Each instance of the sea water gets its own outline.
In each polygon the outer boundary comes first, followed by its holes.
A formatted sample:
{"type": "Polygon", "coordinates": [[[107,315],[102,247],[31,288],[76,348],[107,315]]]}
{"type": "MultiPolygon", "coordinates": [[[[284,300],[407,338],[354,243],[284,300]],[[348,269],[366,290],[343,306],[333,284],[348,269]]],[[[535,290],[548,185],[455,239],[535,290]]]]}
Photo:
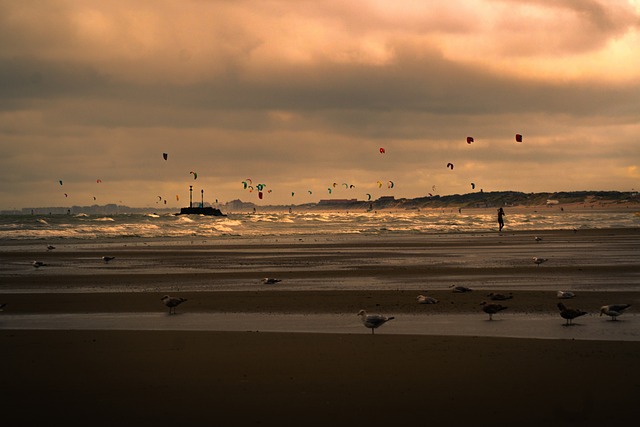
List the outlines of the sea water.
{"type": "MultiPolygon", "coordinates": [[[[91,215],[83,214],[59,215],[0,215],[0,241],[23,240],[84,239],[171,238],[236,238],[315,236],[327,236],[351,234],[374,235],[417,235],[427,233],[497,232],[497,217],[493,209],[469,212],[448,209],[439,211],[324,212],[278,212],[229,214],[225,217],[204,216],[200,215],[146,214],[91,215]]],[[[593,229],[598,228],[634,228],[640,226],[640,217],[632,208],[627,212],[610,212],[589,210],[569,212],[544,208],[538,211],[507,212],[505,231],[593,229]]]]}

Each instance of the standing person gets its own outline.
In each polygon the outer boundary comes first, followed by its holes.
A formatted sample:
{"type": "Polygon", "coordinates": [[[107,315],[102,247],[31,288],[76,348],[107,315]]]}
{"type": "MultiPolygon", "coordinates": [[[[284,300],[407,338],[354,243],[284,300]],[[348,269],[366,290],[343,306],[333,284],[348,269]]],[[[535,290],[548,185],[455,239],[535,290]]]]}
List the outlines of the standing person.
{"type": "Polygon", "coordinates": [[[503,217],[505,216],[505,213],[502,207],[501,206],[498,210],[498,219],[499,229],[500,233],[501,231],[504,226],[504,221],[503,217]]]}

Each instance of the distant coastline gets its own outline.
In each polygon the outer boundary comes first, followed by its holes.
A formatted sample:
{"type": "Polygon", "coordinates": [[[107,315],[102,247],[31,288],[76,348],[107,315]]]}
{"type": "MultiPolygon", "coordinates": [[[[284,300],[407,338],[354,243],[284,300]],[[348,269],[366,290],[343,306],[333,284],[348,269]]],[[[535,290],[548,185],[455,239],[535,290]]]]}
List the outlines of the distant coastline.
{"type": "MultiPolygon", "coordinates": [[[[454,208],[459,209],[505,207],[553,207],[562,208],[566,207],[579,208],[640,208],[640,194],[636,192],[604,191],[586,191],[527,193],[512,191],[497,191],[495,192],[476,192],[464,194],[426,196],[410,199],[391,196],[384,196],[374,200],[342,199],[324,199],[314,203],[282,205],[261,205],[237,199],[226,203],[213,205],[205,203],[205,207],[210,206],[219,209],[223,212],[248,212],[254,209],[262,211],[282,211],[290,208],[300,211],[327,210],[409,210],[454,208]]],[[[105,205],[42,207],[28,207],[17,210],[1,210],[0,215],[24,215],[73,214],[104,215],[158,213],[174,213],[176,209],[161,207],[132,207],[114,204],[105,205]]]]}

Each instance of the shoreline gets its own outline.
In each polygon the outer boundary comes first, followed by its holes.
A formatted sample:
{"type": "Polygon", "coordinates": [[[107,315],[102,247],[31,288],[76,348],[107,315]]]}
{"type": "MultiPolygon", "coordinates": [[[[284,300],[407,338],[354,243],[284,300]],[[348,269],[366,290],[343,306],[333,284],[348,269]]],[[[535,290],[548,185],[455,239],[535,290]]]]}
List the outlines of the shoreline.
{"type": "Polygon", "coordinates": [[[621,333],[637,324],[640,301],[640,229],[593,230],[457,234],[401,237],[347,237],[329,240],[265,238],[220,245],[210,241],[192,244],[184,240],[169,243],[139,240],[137,245],[99,241],[60,244],[55,251],[46,251],[43,241],[0,246],[0,303],[8,304],[0,315],[2,351],[5,412],[2,419],[12,426],[40,425],[58,418],[73,426],[155,425],[162,424],[251,426],[280,424],[314,426],[372,423],[407,426],[426,422],[485,426],[506,423],[524,426],[611,424],[611,417],[633,424],[640,381],[640,356],[640,341],[581,339],[577,336],[596,329],[621,333]],[[526,317],[546,316],[567,339],[395,334],[408,318],[446,322],[457,316],[468,316],[474,328],[506,329],[526,317]],[[201,316],[204,322],[233,321],[236,312],[261,322],[260,316],[309,318],[348,313],[346,333],[184,330],[179,324],[201,316]],[[51,327],[60,319],[102,318],[106,329],[11,329],[10,324],[33,315],[51,327]],[[510,308],[490,323],[478,304],[491,292],[512,293],[513,299],[498,302],[510,308]],[[360,309],[398,316],[373,336],[355,315],[360,309]],[[560,301],[589,312],[576,326],[565,328],[555,305],[560,301]],[[596,317],[601,304],[632,303],[629,313],[616,322],[596,317]],[[189,299],[170,317],[160,299],[165,293],[189,299]],[[143,321],[163,330],[118,330],[119,321],[124,320],[141,328],[143,321]],[[441,301],[433,305],[417,304],[417,294],[432,295],[441,301]],[[576,298],[561,301],[556,295],[557,290],[574,290],[576,298]],[[451,285],[471,286],[472,293],[452,293],[451,285]],[[260,283],[264,276],[283,279],[273,286],[260,283]],[[535,267],[532,256],[548,256],[549,262],[535,267]],[[117,256],[108,265],[100,259],[105,254],[117,256]],[[43,259],[47,265],[34,269],[32,260],[43,259]],[[532,237],[542,235],[541,244],[532,237]]]}

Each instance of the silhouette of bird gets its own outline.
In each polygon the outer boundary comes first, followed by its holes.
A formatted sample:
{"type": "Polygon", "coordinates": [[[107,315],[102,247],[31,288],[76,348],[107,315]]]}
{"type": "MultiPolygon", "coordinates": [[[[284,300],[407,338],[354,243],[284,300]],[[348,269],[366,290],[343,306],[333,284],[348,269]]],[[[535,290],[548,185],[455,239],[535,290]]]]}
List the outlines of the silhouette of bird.
{"type": "Polygon", "coordinates": [[[281,279],[271,278],[265,278],[261,281],[265,284],[275,284],[282,281],[281,279]]]}
{"type": "Polygon", "coordinates": [[[613,304],[611,305],[606,305],[601,307],[600,312],[600,316],[605,314],[611,317],[615,321],[619,315],[623,314],[625,310],[631,306],[630,304],[613,304]]]}
{"type": "Polygon", "coordinates": [[[176,307],[182,303],[187,301],[187,299],[186,298],[178,297],[172,297],[168,295],[164,295],[161,299],[164,304],[169,308],[169,314],[175,314],[175,311],[176,307]]]}
{"type": "Polygon", "coordinates": [[[432,297],[423,295],[418,295],[417,298],[418,303],[423,304],[435,304],[439,302],[438,300],[432,297]]]}
{"type": "Polygon", "coordinates": [[[32,264],[34,267],[38,268],[42,266],[43,266],[47,265],[43,262],[41,261],[33,261],[32,264]]]}
{"type": "Polygon", "coordinates": [[[469,288],[464,286],[458,286],[452,285],[449,287],[453,288],[452,291],[452,292],[457,293],[461,293],[470,292],[473,290],[469,288]]]}
{"type": "Polygon", "coordinates": [[[482,301],[480,305],[484,306],[483,307],[482,309],[485,313],[489,314],[489,320],[492,320],[492,315],[508,308],[499,304],[487,303],[486,301],[482,301]]]}
{"type": "Polygon", "coordinates": [[[384,315],[378,314],[369,314],[364,310],[360,310],[358,313],[365,327],[371,328],[373,335],[375,329],[379,327],[388,321],[393,320],[395,317],[388,317],[384,315]]]}
{"type": "Polygon", "coordinates": [[[543,240],[542,237],[536,236],[535,235],[534,240],[537,242],[539,242],[543,240]]]}
{"type": "Polygon", "coordinates": [[[48,244],[47,248],[50,252],[51,250],[55,249],[55,246],[49,245],[48,244]]]}
{"type": "Polygon", "coordinates": [[[112,260],[116,258],[113,256],[103,256],[102,259],[105,263],[107,263],[112,260]]]}
{"type": "Polygon", "coordinates": [[[487,295],[492,300],[497,301],[501,301],[511,299],[513,298],[512,292],[507,295],[499,293],[495,293],[491,292],[491,293],[487,295]]]}
{"type": "Polygon", "coordinates": [[[572,321],[576,318],[587,314],[587,312],[579,309],[569,308],[565,306],[562,302],[557,304],[560,311],[561,318],[567,319],[565,325],[573,325],[572,321]]]}
{"type": "Polygon", "coordinates": [[[533,257],[533,261],[539,268],[540,264],[541,264],[549,260],[547,259],[549,258],[533,257]]]}

